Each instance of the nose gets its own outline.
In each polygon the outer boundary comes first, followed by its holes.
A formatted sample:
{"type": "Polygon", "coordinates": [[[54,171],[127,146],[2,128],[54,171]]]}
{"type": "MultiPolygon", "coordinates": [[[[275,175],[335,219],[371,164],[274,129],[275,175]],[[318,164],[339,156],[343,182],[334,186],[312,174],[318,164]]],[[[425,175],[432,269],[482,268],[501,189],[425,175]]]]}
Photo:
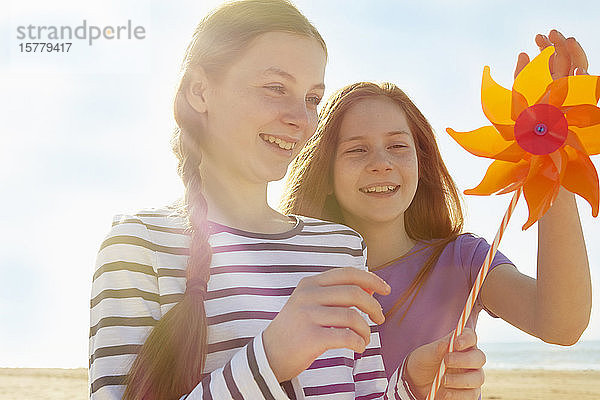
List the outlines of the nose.
{"type": "Polygon", "coordinates": [[[309,124],[311,120],[310,110],[307,108],[306,103],[303,98],[301,101],[294,99],[290,99],[290,101],[286,104],[286,108],[282,114],[282,118],[285,124],[293,127],[297,130],[305,130],[309,124]]]}
{"type": "Polygon", "coordinates": [[[389,159],[387,152],[383,149],[378,149],[373,151],[372,150],[370,157],[368,161],[367,168],[370,172],[377,173],[388,171],[392,171],[392,164],[389,159]]]}

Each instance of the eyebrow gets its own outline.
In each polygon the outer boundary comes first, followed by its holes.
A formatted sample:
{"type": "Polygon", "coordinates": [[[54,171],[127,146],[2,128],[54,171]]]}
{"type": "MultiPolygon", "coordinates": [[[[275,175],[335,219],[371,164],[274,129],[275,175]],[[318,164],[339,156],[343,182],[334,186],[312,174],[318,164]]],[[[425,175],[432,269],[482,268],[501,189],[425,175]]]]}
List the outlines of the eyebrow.
{"type": "MultiPolygon", "coordinates": [[[[277,67],[270,67],[263,72],[263,75],[277,75],[295,83],[297,81],[295,77],[291,74],[277,67]]],[[[323,83],[319,83],[319,84],[314,85],[313,88],[320,89],[325,89],[325,85],[323,83]]]]}
{"type": "MultiPolygon", "coordinates": [[[[391,131],[384,134],[389,137],[390,137],[398,135],[410,135],[410,133],[405,131],[391,131]]],[[[361,140],[365,138],[365,136],[361,136],[359,135],[357,136],[353,136],[349,138],[340,141],[340,143],[344,143],[356,140],[361,140]]]]}

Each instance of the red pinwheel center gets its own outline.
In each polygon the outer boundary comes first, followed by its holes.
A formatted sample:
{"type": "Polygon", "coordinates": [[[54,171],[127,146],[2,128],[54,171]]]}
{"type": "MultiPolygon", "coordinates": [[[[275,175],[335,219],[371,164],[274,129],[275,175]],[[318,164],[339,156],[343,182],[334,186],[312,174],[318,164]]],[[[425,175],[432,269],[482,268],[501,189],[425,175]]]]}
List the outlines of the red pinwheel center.
{"type": "Polygon", "coordinates": [[[532,154],[539,155],[548,154],[558,150],[565,143],[568,132],[568,123],[564,115],[558,108],[548,104],[536,104],[522,111],[515,122],[514,131],[516,141],[524,150],[532,154]]]}

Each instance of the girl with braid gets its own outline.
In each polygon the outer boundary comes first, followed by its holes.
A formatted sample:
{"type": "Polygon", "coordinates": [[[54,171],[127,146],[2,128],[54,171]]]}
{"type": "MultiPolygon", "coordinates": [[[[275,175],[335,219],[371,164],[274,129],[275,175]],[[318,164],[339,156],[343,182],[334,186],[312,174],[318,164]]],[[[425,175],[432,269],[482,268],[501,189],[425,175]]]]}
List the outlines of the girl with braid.
{"type": "MultiPolygon", "coordinates": [[[[201,21],[185,54],[182,77],[173,106],[177,124],[172,147],[179,161],[178,171],[186,188],[181,204],[116,217],[111,230],[99,250],[92,288],[90,342],[90,397],[95,400],[236,399],[339,399],[410,398],[401,364],[389,382],[385,375],[378,334],[369,326],[385,321],[380,306],[371,294],[389,294],[389,285],[365,268],[365,244],[356,232],[342,225],[294,215],[286,216],[271,209],[266,202],[267,182],[283,178],[286,169],[316,128],[318,104],[324,92],[323,78],[327,55],[325,44],[318,32],[297,9],[284,0],[247,0],[223,5],[201,21]]],[[[470,366],[480,374],[482,355],[474,346],[475,334],[468,330],[462,338],[464,353],[452,353],[456,367],[470,366]]],[[[420,349],[413,359],[422,360],[432,376],[447,341],[439,341],[420,349]]],[[[446,384],[448,391],[481,384],[481,376],[457,374],[458,381],[446,384]]]]}

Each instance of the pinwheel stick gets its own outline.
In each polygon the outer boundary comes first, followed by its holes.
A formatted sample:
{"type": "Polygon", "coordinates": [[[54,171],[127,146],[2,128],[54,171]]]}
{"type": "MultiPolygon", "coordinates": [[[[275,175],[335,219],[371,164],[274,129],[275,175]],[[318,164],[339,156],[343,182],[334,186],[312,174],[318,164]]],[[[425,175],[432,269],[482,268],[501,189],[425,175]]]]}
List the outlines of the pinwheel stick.
{"type": "MultiPolygon", "coordinates": [[[[488,272],[504,232],[519,198],[522,189],[520,188],[515,192],[492,244],[489,249],[483,264],[477,276],[474,284],[471,290],[453,335],[449,343],[448,353],[454,351],[454,342],[458,336],[462,333],[476,300],[484,280],[488,272]]],[[[440,386],[442,377],[447,369],[443,358],[436,376],[426,400],[433,400],[440,386]]]]}

